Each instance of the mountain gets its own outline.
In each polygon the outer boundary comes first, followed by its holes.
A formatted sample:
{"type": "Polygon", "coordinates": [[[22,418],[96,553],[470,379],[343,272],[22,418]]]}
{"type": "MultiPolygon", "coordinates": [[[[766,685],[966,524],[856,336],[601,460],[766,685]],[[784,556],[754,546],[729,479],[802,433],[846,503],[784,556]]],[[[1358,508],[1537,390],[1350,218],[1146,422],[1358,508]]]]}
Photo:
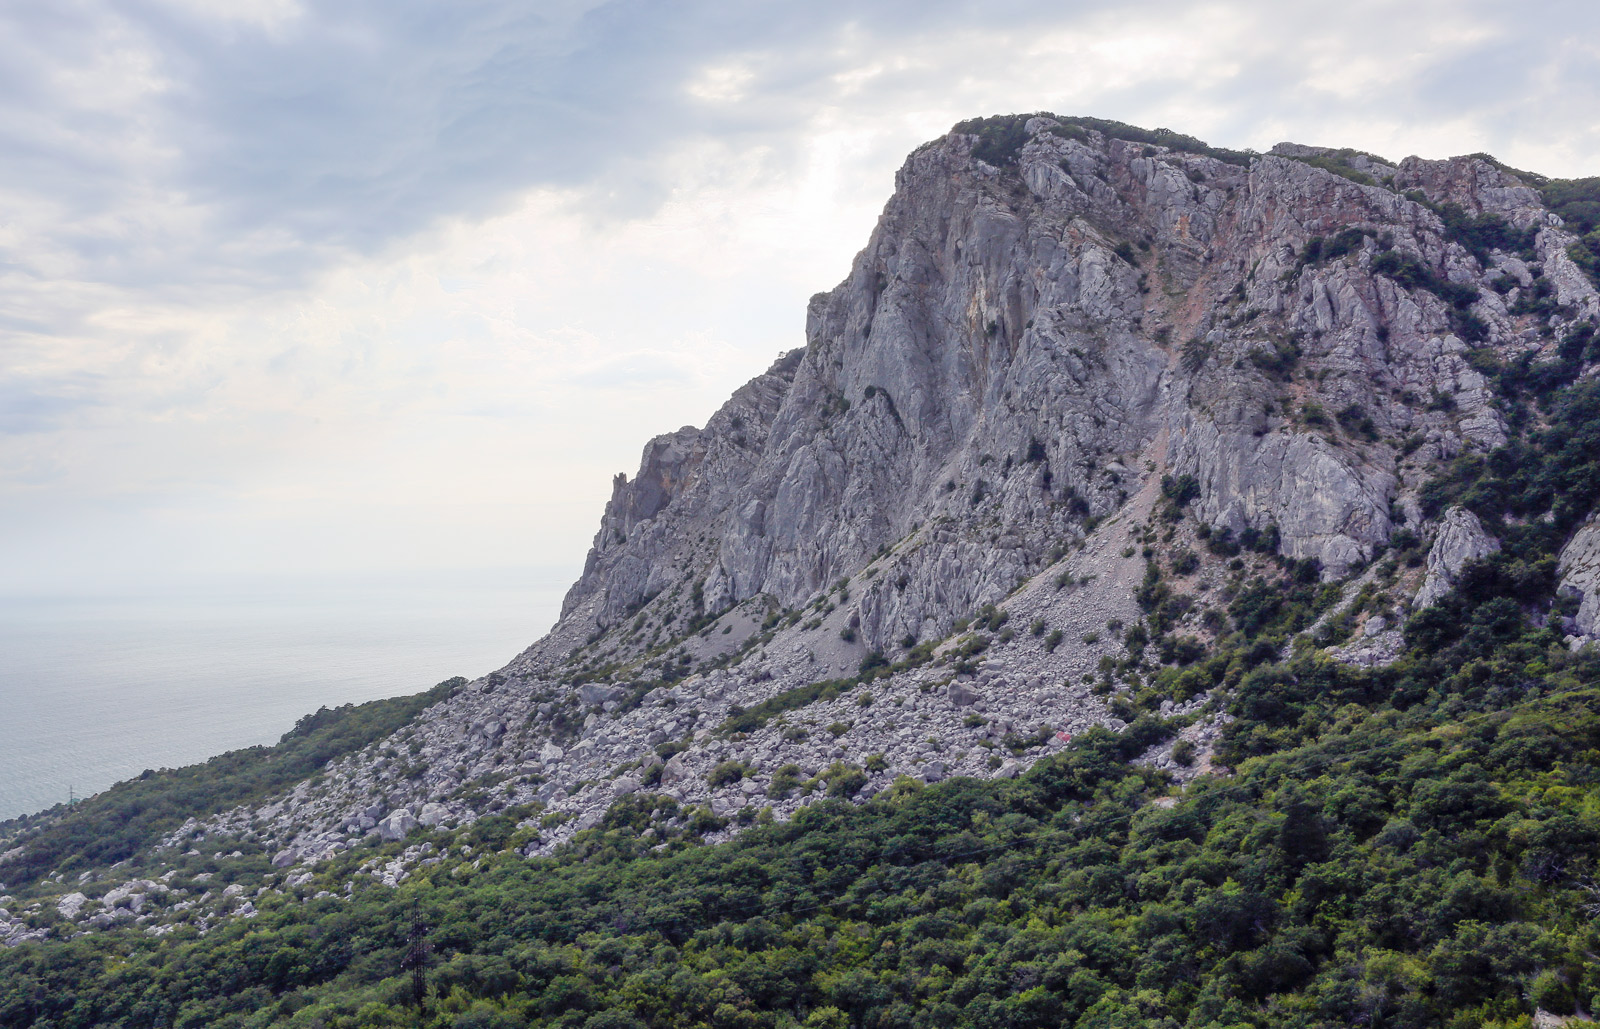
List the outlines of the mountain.
{"type": "MultiPolygon", "coordinates": [[[[803,798],[766,798],[775,771],[792,762],[809,779],[839,761],[868,770],[868,795],[903,775],[1010,775],[1090,726],[1127,723],[1139,709],[1203,704],[1213,683],[1172,686],[1159,671],[1193,659],[1230,626],[1228,608],[1252,582],[1341,582],[1355,612],[1318,590],[1306,613],[1352,622],[1320,640],[1368,663],[1396,655],[1413,596],[1434,597],[1489,543],[1471,512],[1433,510],[1422,489],[1448,462],[1503,445],[1509,427],[1485,363],[1545,354],[1600,315],[1600,294],[1569,253],[1581,241],[1553,220],[1537,189],[1483,158],[1400,162],[1289,144],[1253,157],[1133,140],[1077,122],[1044,117],[968,124],[910,156],[876,229],[842,285],[809,303],[805,342],[735,394],[707,423],[652,439],[634,476],[618,475],[587,562],[554,630],[499,672],[428,713],[400,744],[420,743],[427,771],[415,781],[374,769],[374,751],[335,766],[315,805],[287,804],[272,845],[316,855],[402,806],[427,821],[482,813],[464,797],[487,776],[517,783],[507,804],[538,800],[574,821],[540,835],[543,850],[595,822],[619,791],[655,785],[656,748],[673,749],[660,774],[680,802],[707,802],[720,817],[756,804],[787,817],[803,798]],[[1425,550],[1442,525],[1449,530],[1426,564],[1373,562],[1399,535],[1408,556],[1425,550]],[[705,775],[730,760],[749,770],[713,790],[705,775]]],[[[1220,717],[1190,728],[1204,753],[1220,717]]]]}
{"type": "MultiPolygon", "coordinates": [[[[582,573],[551,632],[490,677],[447,683],[413,707],[324,711],[271,751],[188,776],[180,805],[172,772],[109,791],[81,809],[9,824],[0,872],[57,926],[7,912],[10,942],[47,940],[64,923],[109,930],[127,922],[155,935],[255,916],[254,899],[399,886],[493,852],[563,866],[604,831],[630,830],[645,854],[766,831],[829,799],[872,819],[918,784],[999,779],[1006,798],[1096,753],[1170,802],[1263,774],[1270,756],[1347,734],[1424,731],[1592,686],[1600,618],[1600,399],[1596,398],[1600,185],[1544,179],[1480,156],[1392,162],[1356,151],[1282,143],[1266,154],[1225,151],[1169,131],[1043,114],[967,121],[908,157],[879,223],[842,284],[809,303],[804,342],[736,392],[707,422],[652,439],[634,476],[619,473],[582,573]],[[213,874],[253,886],[250,898],[171,884],[212,851],[213,874]]],[[[1258,790],[1261,818],[1290,800],[1258,790]]]]}

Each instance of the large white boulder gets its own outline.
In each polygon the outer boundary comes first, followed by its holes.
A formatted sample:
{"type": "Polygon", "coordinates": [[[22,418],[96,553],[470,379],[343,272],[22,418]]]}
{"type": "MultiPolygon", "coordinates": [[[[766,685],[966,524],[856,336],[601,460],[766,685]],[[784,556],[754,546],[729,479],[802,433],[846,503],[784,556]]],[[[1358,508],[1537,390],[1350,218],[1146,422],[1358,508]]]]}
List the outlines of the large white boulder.
{"type": "Polygon", "coordinates": [[[405,838],[409,831],[419,823],[409,810],[403,808],[392,811],[378,822],[377,830],[383,839],[389,841],[397,841],[405,838]]]}

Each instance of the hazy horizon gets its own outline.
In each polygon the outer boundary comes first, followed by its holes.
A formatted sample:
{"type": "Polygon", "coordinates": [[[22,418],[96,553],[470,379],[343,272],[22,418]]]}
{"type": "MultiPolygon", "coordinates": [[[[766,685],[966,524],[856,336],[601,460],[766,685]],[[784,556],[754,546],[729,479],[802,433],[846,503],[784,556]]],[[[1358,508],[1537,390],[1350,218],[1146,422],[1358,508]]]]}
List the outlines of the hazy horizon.
{"type": "Polygon", "coordinates": [[[4,710],[7,746],[0,754],[0,820],[49,807],[75,793],[80,799],[145,770],[194,763],[231,749],[275,742],[301,716],[321,708],[416,693],[457,674],[475,678],[501,666],[549,629],[569,581],[567,568],[524,568],[307,580],[288,576],[194,582],[157,591],[104,592],[96,596],[0,596],[0,710],[4,710]]]}

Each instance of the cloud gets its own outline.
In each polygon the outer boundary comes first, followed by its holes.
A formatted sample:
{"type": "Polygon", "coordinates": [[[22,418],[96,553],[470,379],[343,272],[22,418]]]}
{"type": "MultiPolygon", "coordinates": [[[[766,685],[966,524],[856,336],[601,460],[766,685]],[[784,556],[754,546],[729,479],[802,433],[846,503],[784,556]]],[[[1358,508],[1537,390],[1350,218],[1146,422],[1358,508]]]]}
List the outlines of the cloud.
{"type": "Polygon", "coordinates": [[[1377,120],[1404,123],[1471,112],[1484,130],[1520,147],[1593,99],[1592,10],[1560,4],[1568,29],[1554,45],[1541,24],[1500,3],[1353,3],[1335,11],[1262,3],[914,2],[779,4],[573,0],[530,5],[484,0],[443,6],[422,0],[264,0],[233,6],[186,0],[84,0],[74,5],[14,6],[0,18],[0,74],[6,171],[0,172],[0,210],[29,206],[50,212],[8,255],[30,265],[53,253],[86,278],[161,290],[201,284],[294,284],[351,253],[373,254],[448,217],[481,218],[505,210],[530,187],[587,189],[592,201],[631,215],[650,212],[677,185],[658,173],[660,157],[695,137],[794,154],[796,137],[829,105],[892,118],[918,106],[947,114],[963,96],[1004,111],[1051,100],[1182,117],[1235,136],[1306,111],[1325,121],[1383,108],[1377,120]]]}
{"type": "Polygon", "coordinates": [[[96,402],[81,383],[50,382],[0,381],[0,434],[39,433],[58,426],[73,413],[96,402]]]}
{"type": "Polygon", "coordinates": [[[575,386],[593,389],[608,390],[652,389],[684,385],[695,378],[694,369],[690,363],[674,354],[643,350],[619,354],[578,371],[569,376],[567,381],[575,386]]]}

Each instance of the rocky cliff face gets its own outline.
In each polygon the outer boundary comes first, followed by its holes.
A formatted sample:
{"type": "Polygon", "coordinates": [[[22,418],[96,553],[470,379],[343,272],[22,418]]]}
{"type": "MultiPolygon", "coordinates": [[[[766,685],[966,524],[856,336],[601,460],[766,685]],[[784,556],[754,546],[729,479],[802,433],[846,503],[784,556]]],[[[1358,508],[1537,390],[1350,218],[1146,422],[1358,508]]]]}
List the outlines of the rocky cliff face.
{"type": "MultiPolygon", "coordinates": [[[[1467,562],[1496,544],[1459,508],[1430,521],[1418,491],[1446,460],[1501,444],[1507,433],[1492,387],[1470,359],[1480,347],[1506,358],[1549,350],[1568,325],[1600,318],[1600,295],[1567,253],[1574,240],[1527,183],[1480,157],[1388,164],[1366,155],[1285,144],[1262,156],[1135,141],[1087,124],[1044,117],[976,123],[917,149],[898,174],[895,193],[843,284],[810,302],[803,344],[745,385],[706,423],[651,440],[634,478],[618,475],[583,573],[551,634],[383,744],[329,767],[320,786],[183,830],[252,834],[271,843],[285,868],[333,853],[368,833],[401,836],[412,821],[456,823],[536,799],[544,809],[534,854],[593,824],[616,798],[643,791],[746,820],[763,807],[782,818],[847,775],[842,794],[868,795],[899,776],[1009,775],[1091,725],[1121,726],[1134,694],[1226,627],[1222,609],[1250,575],[1346,580],[1341,595],[1307,636],[1336,659],[1369,665],[1393,658],[1411,601],[1432,602],[1467,562]],[[1417,560],[1379,570],[1372,561],[1401,532],[1417,560]],[[1142,634],[1157,619],[1176,649],[1145,654],[1142,634]],[[1424,564],[1419,552],[1444,526],[1440,548],[1424,564]]],[[[1570,589],[1584,595],[1575,627],[1594,632],[1593,527],[1562,561],[1570,589]]],[[[1200,754],[1195,766],[1176,764],[1171,743],[1146,757],[1185,776],[1201,768],[1220,714],[1185,729],[1200,754]]],[[[1199,709],[1205,694],[1159,700],[1161,711],[1199,709]]],[[[403,861],[370,870],[392,881],[406,873],[403,861]]]]}
{"type": "Polygon", "coordinates": [[[918,150],[898,175],[896,193],[845,283],[810,304],[806,345],[747,386],[705,426],[653,440],[634,481],[619,477],[583,576],[568,595],[563,619],[607,632],[674,588],[712,612],[763,594],[787,609],[861,568],[883,547],[896,545],[895,575],[857,600],[864,644],[878,649],[905,635],[942,634],[959,615],[1003,596],[1050,561],[1056,544],[1082,536],[1087,518],[1114,514],[1153,472],[1195,476],[1199,518],[1236,534],[1275,526],[1285,555],[1316,559],[1335,577],[1373,554],[1403,519],[1419,517],[1410,493],[1434,461],[1505,439],[1487,382],[1466,360],[1469,344],[1540,347],[1549,327],[1511,313],[1538,271],[1574,319],[1596,314],[1596,292],[1566,254],[1570,241],[1531,189],[1483,160],[1358,162],[1368,186],[1304,162],[1322,151],[1292,145],[1242,164],[1090,134],[1037,117],[1010,162],[999,168],[973,156],[976,137],[956,134],[918,150]],[[1499,216],[1528,241],[1528,254],[1468,250],[1437,212],[1446,203],[1471,216],[1499,216]]]}
{"type": "MultiPolygon", "coordinates": [[[[1551,348],[1565,325],[1600,316],[1600,296],[1567,254],[1573,239],[1530,186],[1483,158],[1385,163],[1366,155],[1286,144],[1263,156],[1136,142],[1077,123],[1038,117],[959,130],[911,154],[874,233],[842,284],[809,304],[805,343],[741,389],[706,423],[651,440],[633,479],[619,474],[586,565],[555,630],[496,675],[429,713],[411,735],[430,771],[376,804],[396,783],[358,757],[337,770],[314,832],[296,815],[297,853],[337,845],[396,807],[454,820],[478,813],[458,798],[483,776],[510,774],[510,795],[577,816],[540,838],[545,848],[594,820],[619,794],[657,790],[725,816],[766,806],[782,817],[805,800],[784,790],[783,765],[807,779],[840,764],[862,769],[867,794],[900,775],[1009,774],[1089,725],[1123,723],[1150,572],[1164,573],[1167,631],[1200,647],[1228,624],[1219,611],[1244,578],[1280,559],[1330,581],[1356,575],[1317,626],[1337,659],[1367,665],[1393,659],[1414,593],[1426,605],[1496,543],[1460,508],[1427,520],[1417,491],[1445,460],[1500,444],[1507,434],[1490,384],[1469,359],[1477,347],[1509,356],[1551,348]],[[1444,526],[1440,548],[1380,577],[1369,562],[1400,531],[1423,548],[1444,526]],[[707,777],[726,761],[742,770],[724,782],[707,777]]],[[[1190,729],[1203,748],[1215,719],[1190,729]]]]}

